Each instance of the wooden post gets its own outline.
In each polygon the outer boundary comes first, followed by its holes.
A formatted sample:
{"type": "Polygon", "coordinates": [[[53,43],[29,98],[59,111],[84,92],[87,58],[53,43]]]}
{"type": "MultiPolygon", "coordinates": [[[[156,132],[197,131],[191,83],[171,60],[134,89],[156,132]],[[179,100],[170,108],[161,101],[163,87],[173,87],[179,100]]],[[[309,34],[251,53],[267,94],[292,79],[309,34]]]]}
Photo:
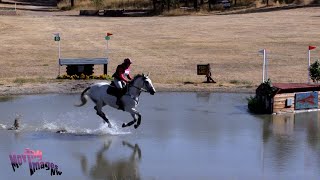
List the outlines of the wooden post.
{"type": "Polygon", "coordinates": [[[211,76],[212,75],[211,70],[210,64],[208,64],[207,67],[207,72],[206,76],[207,80],[207,83],[216,83],[211,76]]]}
{"type": "Polygon", "coordinates": [[[107,70],[108,64],[104,64],[104,74],[108,75],[107,74],[107,70]]]}
{"type": "Polygon", "coordinates": [[[210,82],[211,74],[211,69],[210,71],[211,67],[210,69],[210,64],[208,64],[207,69],[208,67],[206,76],[207,80],[207,84],[208,83],[210,82]]]}
{"type": "Polygon", "coordinates": [[[74,7],[74,0],[71,0],[71,7],[74,7]]]}

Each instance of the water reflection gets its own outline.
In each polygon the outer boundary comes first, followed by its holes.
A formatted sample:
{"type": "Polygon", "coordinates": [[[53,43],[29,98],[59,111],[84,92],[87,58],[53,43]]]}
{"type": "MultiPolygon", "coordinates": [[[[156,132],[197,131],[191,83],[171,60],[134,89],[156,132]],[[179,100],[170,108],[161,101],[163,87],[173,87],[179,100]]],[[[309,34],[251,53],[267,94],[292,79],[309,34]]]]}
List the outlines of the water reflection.
{"type": "Polygon", "coordinates": [[[262,126],[263,128],[262,134],[263,142],[263,156],[265,167],[274,168],[271,170],[281,172],[281,169],[289,168],[290,167],[300,169],[295,172],[298,174],[303,174],[308,170],[308,166],[312,165],[316,165],[320,168],[320,125],[319,112],[310,112],[306,113],[289,114],[266,116],[260,116],[263,120],[262,126]],[[300,155],[303,157],[299,162],[293,163],[293,160],[297,160],[300,155]]]}
{"type": "Polygon", "coordinates": [[[88,161],[85,155],[81,155],[80,158],[81,168],[84,175],[88,176],[93,179],[134,179],[138,180],[141,179],[140,176],[138,165],[141,159],[141,150],[138,144],[133,145],[130,143],[125,141],[121,141],[123,146],[132,150],[132,152],[129,157],[125,158],[120,158],[116,160],[111,160],[111,157],[108,157],[105,152],[107,152],[111,145],[112,141],[110,140],[101,147],[101,148],[96,154],[95,160],[95,164],[88,170],[88,161]]]}
{"type": "Polygon", "coordinates": [[[264,119],[263,120],[262,126],[263,126],[262,136],[263,138],[263,142],[266,143],[271,139],[274,138],[282,137],[286,137],[290,138],[290,136],[294,135],[295,117],[295,115],[293,114],[285,114],[283,115],[261,116],[260,118],[264,119]]]}
{"type": "MultiPolygon", "coordinates": [[[[316,120],[312,121],[312,120],[307,123],[307,130],[308,128],[307,135],[307,140],[311,148],[318,149],[320,153],[320,121],[318,117],[317,116],[316,120]]],[[[317,114],[318,116],[318,113],[317,114]]]]}
{"type": "Polygon", "coordinates": [[[16,100],[15,99],[19,97],[11,96],[0,96],[0,102],[4,102],[16,100]]]}
{"type": "Polygon", "coordinates": [[[209,102],[210,98],[211,92],[196,92],[196,96],[199,101],[204,102],[209,102]]]}
{"type": "Polygon", "coordinates": [[[279,115],[272,116],[272,130],[274,133],[275,134],[280,136],[289,135],[287,136],[293,135],[294,129],[294,114],[285,114],[287,115],[277,116],[279,115]]]}

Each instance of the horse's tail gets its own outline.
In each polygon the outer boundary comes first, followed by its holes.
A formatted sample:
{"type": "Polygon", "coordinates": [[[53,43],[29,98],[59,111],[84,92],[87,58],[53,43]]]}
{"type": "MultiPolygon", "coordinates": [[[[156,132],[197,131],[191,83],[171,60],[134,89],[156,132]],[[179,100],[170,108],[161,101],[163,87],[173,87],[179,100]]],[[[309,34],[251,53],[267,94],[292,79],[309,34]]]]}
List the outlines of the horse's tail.
{"type": "Polygon", "coordinates": [[[85,93],[92,87],[87,87],[81,94],[81,104],[78,104],[80,105],[75,104],[76,107],[80,107],[86,104],[87,103],[87,99],[88,97],[85,93]]]}

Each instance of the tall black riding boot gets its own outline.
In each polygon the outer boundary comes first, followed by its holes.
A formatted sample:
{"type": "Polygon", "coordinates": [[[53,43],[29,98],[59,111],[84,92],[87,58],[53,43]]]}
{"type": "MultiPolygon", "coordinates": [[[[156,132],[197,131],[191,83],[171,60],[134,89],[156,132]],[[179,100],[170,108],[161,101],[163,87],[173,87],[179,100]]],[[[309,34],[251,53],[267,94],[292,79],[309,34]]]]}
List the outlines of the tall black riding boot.
{"type": "Polygon", "coordinates": [[[121,93],[119,93],[117,97],[117,101],[116,104],[118,105],[118,109],[120,109],[124,111],[123,101],[122,103],[121,98],[121,93]]]}

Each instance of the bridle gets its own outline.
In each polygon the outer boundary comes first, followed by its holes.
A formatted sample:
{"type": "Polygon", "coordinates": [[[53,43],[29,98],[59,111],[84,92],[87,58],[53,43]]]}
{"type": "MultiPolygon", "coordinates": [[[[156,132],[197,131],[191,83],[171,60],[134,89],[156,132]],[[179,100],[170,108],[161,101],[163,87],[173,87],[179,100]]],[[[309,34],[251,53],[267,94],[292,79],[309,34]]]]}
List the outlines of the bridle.
{"type": "MultiPolygon", "coordinates": [[[[149,91],[143,88],[140,88],[132,84],[135,82],[131,82],[128,86],[129,89],[130,86],[135,88],[139,90],[140,91],[139,95],[143,90],[143,92],[147,92],[149,91]]],[[[143,87],[145,85],[145,81],[143,81],[143,87]]]]}
{"type": "MultiPolygon", "coordinates": [[[[133,85],[134,81],[130,82],[127,86],[127,91],[126,95],[128,95],[134,100],[138,103],[139,103],[139,98],[138,98],[140,95],[142,91],[147,92],[148,92],[146,89],[137,87],[138,86],[133,85]],[[138,95],[137,97],[132,96],[129,91],[129,87],[133,87],[139,90],[138,95]]],[[[145,81],[143,81],[143,86],[145,85],[145,81]]]]}

